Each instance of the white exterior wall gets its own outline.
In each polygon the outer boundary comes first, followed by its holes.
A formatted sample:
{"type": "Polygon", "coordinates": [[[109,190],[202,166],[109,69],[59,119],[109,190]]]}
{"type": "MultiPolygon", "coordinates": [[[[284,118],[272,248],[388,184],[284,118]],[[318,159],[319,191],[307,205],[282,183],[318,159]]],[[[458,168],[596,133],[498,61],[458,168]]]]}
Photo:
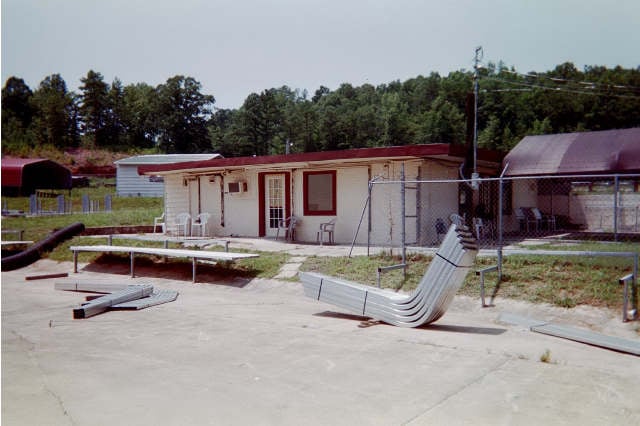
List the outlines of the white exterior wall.
{"type": "Polygon", "coordinates": [[[116,168],[116,192],[117,196],[155,197],[162,197],[164,194],[164,182],[150,182],[150,176],[142,176],[138,175],[138,165],[133,165],[119,164],[116,168]]]}
{"type": "MultiPolygon", "coordinates": [[[[302,219],[296,230],[297,239],[301,241],[316,242],[320,224],[337,218],[334,233],[335,242],[341,244],[347,244],[352,242],[367,196],[367,192],[369,175],[367,166],[345,168],[333,168],[329,167],[325,170],[336,170],[336,216],[304,216],[303,197],[303,170],[297,170],[292,173],[292,183],[291,187],[292,199],[292,214],[302,219]]],[[[357,240],[357,244],[366,244],[367,238],[366,214],[357,240]]]]}
{"type": "MultiPolygon", "coordinates": [[[[420,239],[417,243],[421,245],[433,244],[438,242],[438,236],[436,232],[436,223],[437,219],[442,219],[445,225],[449,226],[449,216],[453,213],[457,213],[458,209],[458,183],[429,183],[421,184],[421,189],[420,193],[421,201],[421,228],[420,239]]],[[[454,167],[446,167],[441,164],[433,162],[424,162],[421,168],[421,180],[439,180],[458,179],[458,170],[454,167]]]]}
{"type": "Polygon", "coordinates": [[[169,175],[165,177],[165,206],[166,218],[168,225],[174,221],[177,214],[187,212],[194,218],[200,213],[208,212],[211,216],[207,224],[207,236],[246,236],[255,237],[258,233],[258,196],[257,173],[232,173],[224,176],[214,175],[185,178],[183,174],[169,175]],[[240,194],[227,193],[227,183],[235,181],[246,181],[248,185],[248,191],[240,194]],[[221,182],[224,183],[223,195],[224,199],[224,205],[221,199],[221,182]]]}
{"type": "Polygon", "coordinates": [[[221,192],[220,183],[222,180],[221,176],[200,176],[201,188],[201,201],[202,211],[211,214],[211,216],[207,224],[207,235],[214,236],[224,236],[223,218],[220,206],[220,196],[221,192]]]}
{"type": "MultiPolygon", "coordinates": [[[[571,202],[571,209],[569,219],[571,223],[583,225],[586,230],[602,232],[600,231],[613,232],[615,229],[614,211],[615,197],[614,193],[592,193],[571,194],[570,198],[571,202]]],[[[640,231],[640,192],[620,192],[618,196],[617,225],[619,232],[636,232],[640,231]]]]}
{"type": "Polygon", "coordinates": [[[259,232],[259,217],[258,180],[256,171],[249,171],[247,172],[235,172],[224,176],[224,216],[225,220],[224,235],[229,236],[237,236],[256,237],[259,232]],[[247,182],[247,192],[239,193],[228,193],[228,182],[244,181],[247,182]]]}
{"type": "Polygon", "coordinates": [[[182,175],[169,175],[165,177],[165,195],[164,199],[165,222],[168,226],[174,222],[177,214],[185,212],[190,212],[189,205],[189,191],[183,184],[183,179],[182,175]]]}
{"type": "Polygon", "coordinates": [[[519,224],[514,212],[518,207],[534,207],[538,206],[537,184],[535,180],[531,179],[517,179],[513,181],[512,188],[512,205],[513,211],[504,215],[504,231],[508,232],[517,231],[519,228],[519,224]]]}
{"type": "MultiPolygon", "coordinates": [[[[371,211],[371,244],[386,246],[400,246],[402,242],[402,204],[401,185],[397,183],[380,183],[374,185],[372,190],[371,211]]],[[[418,243],[421,238],[419,234],[423,227],[424,217],[428,209],[425,209],[422,192],[423,188],[414,183],[406,183],[405,188],[405,238],[406,244],[411,245],[418,243]]],[[[380,182],[389,181],[400,181],[402,170],[402,162],[389,162],[382,164],[377,164],[372,167],[372,176],[378,176],[380,182]]],[[[420,180],[420,171],[425,162],[409,161],[404,163],[405,180],[411,181],[420,180]]],[[[366,221],[364,224],[366,233],[366,221]]]]}

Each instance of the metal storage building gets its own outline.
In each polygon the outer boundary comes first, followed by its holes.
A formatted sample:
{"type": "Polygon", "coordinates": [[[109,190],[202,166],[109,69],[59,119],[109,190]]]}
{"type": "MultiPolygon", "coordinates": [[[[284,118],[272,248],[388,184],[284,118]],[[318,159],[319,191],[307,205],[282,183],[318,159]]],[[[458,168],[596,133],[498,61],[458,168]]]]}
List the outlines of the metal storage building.
{"type": "Polygon", "coordinates": [[[154,155],[143,155],[126,158],[113,162],[116,166],[116,190],[117,196],[160,197],[164,196],[164,183],[163,178],[156,176],[139,176],[138,167],[143,166],[180,163],[184,162],[208,160],[223,157],[219,154],[209,154],[176,154],[154,155]]]}
{"type": "Polygon", "coordinates": [[[502,162],[509,165],[505,176],[527,176],[620,173],[640,173],[640,128],[610,130],[529,136],[522,139],[506,156],[502,162]]]}
{"type": "Polygon", "coordinates": [[[36,189],[65,189],[70,190],[72,187],[72,175],[70,170],[56,162],[46,159],[9,158],[11,159],[1,159],[2,194],[10,196],[27,196],[35,193],[36,189]]]}

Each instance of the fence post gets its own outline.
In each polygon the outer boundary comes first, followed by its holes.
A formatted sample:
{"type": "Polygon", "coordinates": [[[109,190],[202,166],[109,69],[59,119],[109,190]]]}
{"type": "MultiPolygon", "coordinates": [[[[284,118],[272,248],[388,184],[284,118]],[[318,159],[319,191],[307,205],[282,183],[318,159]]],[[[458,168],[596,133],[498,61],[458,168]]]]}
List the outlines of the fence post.
{"type": "Polygon", "coordinates": [[[112,208],[112,197],[110,194],[106,194],[105,197],[104,204],[106,213],[107,212],[111,212],[112,208]]]}
{"type": "Polygon", "coordinates": [[[87,194],[83,194],[82,197],[82,212],[84,213],[88,213],[90,210],[89,195],[87,194]]]}
{"type": "Polygon", "coordinates": [[[64,214],[65,212],[65,196],[62,194],[61,194],[57,196],[57,213],[60,214],[64,214]]]}
{"type": "MultiPolygon", "coordinates": [[[[405,188],[405,165],[403,161],[401,168],[401,212],[402,216],[401,221],[402,226],[401,231],[402,257],[402,264],[406,264],[406,210],[405,201],[406,197],[405,188]]],[[[406,266],[404,269],[405,280],[406,278],[406,266]]]]}
{"type": "Polygon", "coordinates": [[[34,215],[38,213],[37,204],[37,198],[36,194],[31,194],[29,198],[29,204],[30,214],[34,215]]]}
{"type": "Polygon", "coordinates": [[[504,183],[504,176],[509,166],[508,162],[504,168],[499,178],[499,185],[498,208],[498,247],[497,254],[498,278],[498,282],[500,282],[502,277],[503,245],[504,245],[503,234],[504,221],[503,214],[504,183]]]}
{"type": "Polygon", "coordinates": [[[367,257],[371,256],[370,255],[371,234],[372,228],[372,198],[373,180],[371,180],[368,185],[367,211],[368,216],[367,235],[367,257]]]}
{"type": "Polygon", "coordinates": [[[638,318],[638,277],[639,269],[640,253],[636,252],[636,255],[634,261],[633,271],[632,290],[632,296],[631,300],[633,308],[635,311],[634,315],[636,315],[634,319],[638,318]]]}
{"type": "Polygon", "coordinates": [[[614,179],[614,205],[613,210],[614,216],[613,214],[614,237],[614,241],[617,242],[618,240],[618,213],[619,205],[618,207],[619,187],[619,176],[615,174],[614,179]]]}

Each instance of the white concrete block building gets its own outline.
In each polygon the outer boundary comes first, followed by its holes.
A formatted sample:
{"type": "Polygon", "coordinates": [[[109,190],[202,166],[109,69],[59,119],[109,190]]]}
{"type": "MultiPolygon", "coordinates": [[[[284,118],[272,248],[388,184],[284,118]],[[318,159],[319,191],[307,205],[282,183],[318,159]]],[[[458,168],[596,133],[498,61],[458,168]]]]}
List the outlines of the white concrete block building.
{"type": "MultiPolygon", "coordinates": [[[[336,218],[334,235],[336,243],[351,243],[358,227],[368,195],[368,183],[374,177],[388,181],[399,180],[402,166],[407,180],[430,179],[457,179],[464,156],[464,147],[445,144],[431,144],[359,149],[254,157],[218,158],[192,162],[141,166],[137,169],[142,176],[161,176],[165,183],[165,221],[170,224],[179,213],[188,212],[192,218],[205,211],[211,215],[205,232],[212,236],[276,237],[279,220],[295,215],[299,220],[296,230],[296,241],[315,242],[320,224],[336,218]]],[[[436,204],[438,212],[457,212],[459,199],[458,183],[436,185],[428,190],[406,191],[406,220],[407,240],[421,245],[435,240],[436,204]]],[[[397,245],[400,241],[401,210],[399,185],[376,185],[371,205],[371,244],[386,245],[397,245]]],[[[483,161],[481,156],[479,163],[485,173],[495,174],[500,162],[483,161]]],[[[357,244],[366,244],[368,216],[364,216],[364,227],[357,237],[357,244]]]]}

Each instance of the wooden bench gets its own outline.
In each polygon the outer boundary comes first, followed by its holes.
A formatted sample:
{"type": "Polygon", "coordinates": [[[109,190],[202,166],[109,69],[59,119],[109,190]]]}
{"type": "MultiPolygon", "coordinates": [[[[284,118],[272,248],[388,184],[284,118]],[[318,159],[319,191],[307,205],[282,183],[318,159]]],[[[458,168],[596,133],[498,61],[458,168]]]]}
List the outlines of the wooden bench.
{"type": "Polygon", "coordinates": [[[220,262],[231,262],[242,259],[259,257],[259,254],[243,253],[219,252],[209,251],[144,247],[117,246],[105,245],[92,245],[88,246],[71,246],[70,249],[73,253],[74,273],[77,273],[78,252],[106,252],[129,253],[130,257],[130,269],[131,277],[134,278],[135,254],[144,254],[161,256],[179,258],[192,258],[192,281],[195,282],[196,278],[196,266],[198,260],[206,260],[220,262]]]}

